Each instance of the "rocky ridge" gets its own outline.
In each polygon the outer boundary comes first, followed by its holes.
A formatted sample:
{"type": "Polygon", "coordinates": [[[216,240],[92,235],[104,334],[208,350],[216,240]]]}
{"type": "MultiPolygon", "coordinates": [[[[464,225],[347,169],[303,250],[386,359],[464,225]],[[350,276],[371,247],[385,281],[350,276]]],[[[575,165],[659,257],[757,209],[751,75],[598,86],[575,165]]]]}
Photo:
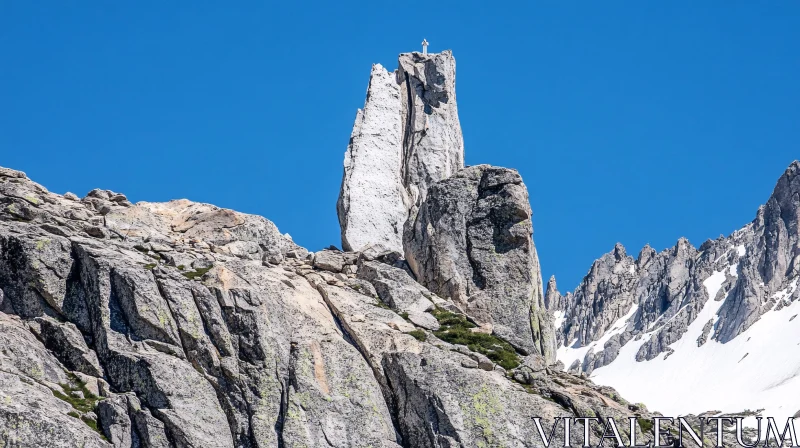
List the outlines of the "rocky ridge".
{"type": "MultiPolygon", "coordinates": [[[[563,295],[557,291],[555,279],[550,279],[544,301],[555,316],[560,358],[570,371],[590,374],[595,370],[615,363],[622,350],[634,346],[635,361],[668,360],[677,349],[692,350],[711,344],[719,348],[741,337],[768,313],[780,311],[798,301],[800,294],[797,287],[800,262],[798,223],[800,211],[800,163],[795,161],[785,171],[765,205],[760,207],[753,221],[729,236],[706,241],[698,249],[682,238],[671,248],[658,252],[646,245],[636,258],[629,256],[620,244],[596,261],[575,291],[563,295]]],[[[783,342],[784,349],[795,345],[793,333],[787,333],[783,342]]],[[[744,347],[739,357],[753,355],[756,346],[749,350],[744,347]]],[[[660,369],[685,369],[685,366],[664,364],[660,369]]],[[[707,375],[724,374],[710,366],[707,375]]],[[[739,360],[738,368],[745,369],[746,362],[739,360]]],[[[762,384],[768,390],[777,384],[762,384]]]]}
{"type": "Polygon", "coordinates": [[[501,349],[504,340],[482,332],[454,304],[425,288],[398,266],[396,254],[325,250],[312,254],[292,242],[266,219],[185,200],[131,204],[122,194],[96,189],[83,198],[51,193],[19,172],[3,168],[0,172],[0,333],[3,348],[0,360],[0,439],[7,446],[167,447],[414,446],[537,446],[538,435],[530,417],[601,415],[625,419],[628,413],[648,417],[646,409],[630,405],[611,389],[549,367],[542,356],[501,349]]]}
{"type": "MultiPolygon", "coordinates": [[[[613,352],[637,335],[658,325],[659,329],[639,351],[639,358],[648,360],[668,351],[671,343],[679,339],[709,299],[723,302],[715,321],[704,334],[704,339],[728,342],[745,331],[765,313],[777,307],[785,306],[800,297],[795,280],[800,272],[800,253],[798,249],[798,219],[800,212],[800,162],[793,162],[779,180],[766,205],[760,207],[755,220],[729,236],[706,241],[697,249],[682,237],[675,246],[659,253],[646,245],[635,258],[627,255],[624,247],[620,244],[596,261],[575,291],[563,295],[558,292],[554,277],[549,280],[546,295],[549,309],[559,313],[561,323],[557,337],[562,345],[584,346],[602,338],[620,318],[631,312],[626,329],[606,342],[605,350],[613,352]],[[710,297],[703,284],[716,272],[724,272],[724,280],[716,297],[710,297]]],[[[579,368],[586,373],[613,360],[613,355],[594,360],[589,355],[579,368]]]]}

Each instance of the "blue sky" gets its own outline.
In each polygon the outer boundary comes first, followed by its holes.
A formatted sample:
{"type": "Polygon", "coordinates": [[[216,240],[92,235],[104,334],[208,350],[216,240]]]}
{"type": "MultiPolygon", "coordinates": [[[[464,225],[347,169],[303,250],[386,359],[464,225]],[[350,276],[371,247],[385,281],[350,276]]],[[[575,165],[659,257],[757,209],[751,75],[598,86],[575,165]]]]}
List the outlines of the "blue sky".
{"type": "Polygon", "coordinates": [[[96,186],[122,192],[135,202],[187,198],[266,216],[312,251],[340,242],[335,207],[342,171],[342,161],[357,108],[362,107],[372,62],[395,68],[397,53],[418,49],[423,36],[431,43],[430,51],[452,49],[457,60],[457,95],[468,164],[488,163],[519,169],[529,188],[534,215],[535,238],[545,277],[556,274],[561,290],[573,289],[595,259],[621,241],[634,256],[646,242],[661,251],[683,235],[696,244],[735,230],[751,220],[788,164],[800,155],[800,1],[614,2],[262,2],[39,2],[7,0],[0,4],[0,165],[23,170],[52,191],[84,194],[96,186]]]}

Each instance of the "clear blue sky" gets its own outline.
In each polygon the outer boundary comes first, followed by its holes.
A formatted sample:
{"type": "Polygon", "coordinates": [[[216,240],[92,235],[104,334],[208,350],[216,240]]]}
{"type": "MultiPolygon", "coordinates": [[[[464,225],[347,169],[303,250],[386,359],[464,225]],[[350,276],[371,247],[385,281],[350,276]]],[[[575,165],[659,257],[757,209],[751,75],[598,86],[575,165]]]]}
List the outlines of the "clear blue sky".
{"type": "Polygon", "coordinates": [[[595,259],[621,241],[634,256],[648,242],[661,251],[684,235],[697,246],[707,238],[727,234],[751,220],[788,164],[800,155],[800,1],[552,2],[328,2],[179,2],[145,1],[80,2],[0,0],[0,165],[23,170],[52,191],[84,194],[96,186],[122,192],[134,201],[187,198],[266,216],[312,251],[340,242],[335,207],[345,150],[357,108],[363,105],[371,63],[378,62],[394,69],[398,53],[417,49],[424,36],[431,44],[430,51],[452,49],[457,60],[457,94],[468,164],[489,163],[519,169],[528,186],[534,213],[535,236],[545,276],[556,274],[561,290],[573,289],[595,259]]]}

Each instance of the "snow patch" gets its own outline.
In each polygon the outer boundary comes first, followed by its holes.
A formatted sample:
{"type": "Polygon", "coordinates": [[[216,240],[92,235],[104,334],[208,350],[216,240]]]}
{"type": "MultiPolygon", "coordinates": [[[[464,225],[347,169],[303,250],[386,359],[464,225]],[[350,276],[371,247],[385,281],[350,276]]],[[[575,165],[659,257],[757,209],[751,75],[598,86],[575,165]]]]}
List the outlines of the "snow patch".
{"type": "Polygon", "coordinates": [[[746,253],[746,249],[744,245],[740,245],[736,247],[738,256],[741,257],[743,257],[746,253]]]}
{"type": "Polygon", "coordinates": [[[797,288],[799,279],[795,278],[788,287],[776,292],[772,297],[778,301],[780,301],[791,296],[797,288]]]}
{"type": "MultiPolygon", "coordinates": [[[[722,286],[726,278],[724,271],[723,272],[715,271],[710,277],[703,281],[703,284],[707,291],[710,300],[713,300],[722,286]]],[[[736,264],[732,267],[735,269],[736,264]]]]}
{"type": "Polygon", "coordinates": [[[555,330],[556,329],[560,329],[563,324],[565,320],[565,312],[560,310],[558,310],[553,313],[554,323],[555,330]]]}
{"type": "Polygon", "coordinates": [[[576,339],[567,346],[560,347],[557,351],[557,359],[563,362],[567,370],[576,359],[582,364],[587,353],[592,349],[596,352],[602,351],[604,346],[613,336],[623,333],[627,327],[629,321],[635,314],[638,309],[638,304],[632,306],[628,312],[613,323],[600,339],[582,347],[577,346],[578,340],[576,339]]]}
{"type": "MultiPolygon", "coordinates": [[[[649,361],[638,362],[634,359],[639,349],[655,332],[646,333],[640,340],[633,340],[621,348],[619,355],[611,364],[594,370],[590,378],[597,383],[614,387],[628,400],[646,403],[649,408],[668,415],[695,414],[715,409],[725,412],[737,412],[746,409],[765,409],[764,414],[781,421],[798,411],[797,404],[785,398],[800,396],[800,358],[785,355],[800,346],[800,319],[789,320],[800,311],[800,301],[796,301],[779,311],[769,311],[743,333],[725,345],[713,339],[698,347],[696,342],[707,322],[718,318],[717,314],[724,301],[714,301],[715,297],[725,281],[725,271],[734,272],[733,266],[714,273],[703,282],[710,298],[681,339],[670,345],[675,352],[664,360],[662,356],[649,361]]],[[[787,289],[778,293],[783,297],[789,297],[797,287],[797,278],[787,289]]]]}

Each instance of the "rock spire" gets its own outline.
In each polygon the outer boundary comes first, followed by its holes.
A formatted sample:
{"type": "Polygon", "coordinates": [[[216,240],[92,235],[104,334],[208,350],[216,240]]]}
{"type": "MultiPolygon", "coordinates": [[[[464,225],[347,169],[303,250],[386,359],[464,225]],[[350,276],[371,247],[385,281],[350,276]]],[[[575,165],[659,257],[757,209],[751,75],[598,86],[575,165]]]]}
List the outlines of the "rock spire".
{"type": "Polygon", "coordinates": [[[455,60],[450,50],[435,54],[405,53],[399,56],[397,71],[389,72],[379,64],[373,65],[364,108],[358,111],[344,161],[344,172],[337,208],[341,231],[343,249],[361,250],[374,245],[401,253],[403,227],[410,214],[414,214],[431,184],[450,176],[463,167],[463,143],[455,96],[455,60]]]}

